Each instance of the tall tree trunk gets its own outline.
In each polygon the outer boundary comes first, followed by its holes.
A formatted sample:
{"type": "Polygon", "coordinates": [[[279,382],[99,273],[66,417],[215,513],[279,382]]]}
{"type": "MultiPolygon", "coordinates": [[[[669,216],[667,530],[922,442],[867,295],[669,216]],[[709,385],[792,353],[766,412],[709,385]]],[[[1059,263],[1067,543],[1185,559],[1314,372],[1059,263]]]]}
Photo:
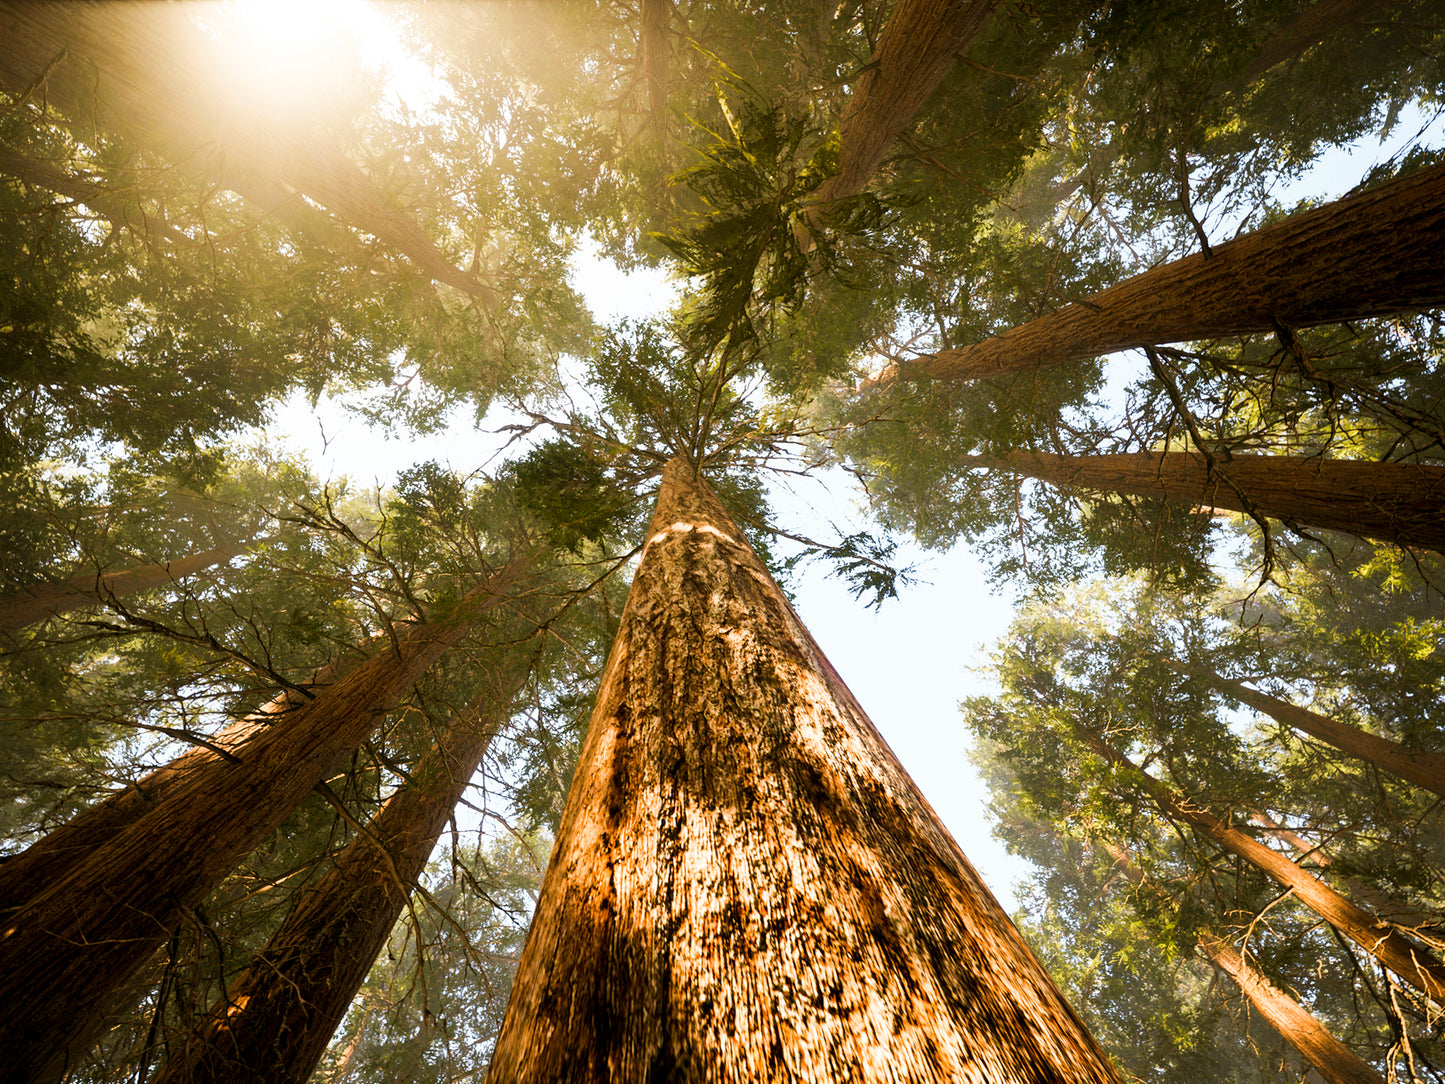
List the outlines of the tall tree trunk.
{"type": "MultiPolygon", "coordinates": [[[[383,635],[317,670],[306,683],[285,689],[250,714],[235,721],[207,740],[85,810],[66,824],[44,836],[22,852],[0,863],[0,923],[36,894],[36,886],[57,883],[67,872],[161,803],[180,784],[215,768],[216,763],[227,758],[248,759],[251,744],[280,727],[292,724],[292,714],[326,693],[327,688],[367,659],[383,635]]],[[[375,661],[377,666],[400,667],[402,660],[388,648],[384,656],[375,661]]]]}
{"type": "Polygon", "coordinates": [[[1445,552],[1445,466],[1284,456],[1238,455],[1211,465],[1197,453],[1137,453],[1091,456],[1060,456],[1045,452],[1017,451],[1002,454],[958,457],[957,463],[1009,471],[1059,485],[1163,499],[1184,504],[1260,514],[1301,526],[1337,530],[1408,547],[1420,547],[1445,552]]]}
{"type": "Polygon", "coordinates": [[[1281,724],[1312,736],[1344,752],[1441,796],[1445,796],[1445,758],[1423,751],[1407,749],[1400,744],[1254,689],[1241,682],[1226,678],[1202,667],[1165,658],[1166,664],[1179,671],[1190,675],[1269,716],[1281,724]]]}
{"type": "Polygon", "coordinates": [[[1116,1079],[1098,1048],[821,653],[710,489],[681,458],[666,467],[659,501],[603,680],[488,1078],[497,1082],[880,1081],[954,1080],[1100,1082],[1116,1079]]]}
{"type": "MultiPolygon", "coordinates": [[[[1199,951],[1217,968],[1233,979],[1253,1008],[1330,1084],[1385,1084],[1381,1075],[1336,1038],[1295,1000],[1272,984],[1267,977],[1249,964],[1233,946],[1207,929],[1198,935],[1199,951]]],[[[1104,845],[1114,859],[1116,865],[1135,886],[1150,889],[1160,897],[1169,898],[1163,888],[1150,880],[1124,849],[1106,840],[1104,845]]]]}
{"type": "MultiPolygon", "coordinates": [[[[1346,877],[1341,881],[1355,896],[1365,901],[1377,916],[1414,935],[1435,938],[1442,924],[1442,916],[1425,912],[1416,907],[1389,896],[1361,877],[1346,877]]],[[[1251,811],[1250,820],[1271,835],[1287,843],[1299,853],[1301,861],[1312,860],[1322,869],[1327,870],[1333,866],[1334,858],[1324,846],[1312,843],[1293,831],[1282,826],[1264,813],[1251,811]]]]}
{"type": "Polygon", "coordinates": [[[0,1046],[9,1062],[11,1080],[56,1081],[96,1035],[108,996],[145,962],[189,911],[300,804],[338,759],[358,745],[405,692],[446,650],[464,636],[476,614],[497,604],[522,572],[520,559],[497,572],[446,621],[416,627],[396,644],[394,652],[363,664],[245,747],[245,757],[218,755],[168,789],[162,800],[70,867],[59,881],[36,886],[35,894],[6,918],[0,933],[0,1046]]]}
{"type": "Polygon", "coordinates": [[[47,618],[76,609],[91,603],[168,585],[211,567],[228,562],[265,540],[259,539],[241,543],[232,543],[203,551],[172,561],[117,571],[79,574],[59,583],[48,583],[0,595],[0,631],[14,631],[47,618]]]}
{"type": "Polygon", "coordinates": [[[840,123],[840,158],[837,172],[821,185],[809,202],[825,212],[829,203],[861,194],[894,143],[972,41],[988,22],[999,0],[898,0],[881,34],[869,63],[858,77],[840,123]]]}
{"type": "Polygon", "coordinates": [[[224,996],[182,1049],[176,1051],[152,1084],[305,1084],[387,940],[446,823],[481,762],[526,674],[514,664],[498,674],[415,768],[409,781],[395,792],[368,825],[337,858],[332,868],[311,887],[244,972],[228,985],[224,996]]]}
{"type": "Polygon", "coordinates": [[[1409,941],[1401,934],[1281,854],[1216,817],[1187,797],[1176,795],[1168,786],[1137,768],[1128,758],[1081,724],[1074,725],[1077,732],[1088,745],[1109,762],[1129,770],[1144,791],[1169,818],[1195,826],[1204,835],[1290,889],[1302,903],[1392,971],[1439,1003],[1445,1004],[1445,965],[1426,949],[1409,941]]]}
{"type": "Polygon", "coordinates": [[[132,137],[174,162],[218,176],[224,185],[272,211],[289,204],[292,219],[309,218],[298,194],[306,195],[354,228],[373,235],[429,276],[494,305],[497,292],[449,262],[410,215],[391,206],[369,178],[317,132],[282,123],[284,118],[246,116],[225,102],[206,78],[199,52],[204,40],[190,23],[184,5],[99,3],[59,4],[0,1],[0,84],[17,93],[43,82],[42,94],[77,119],[91,116],[98,99],[132,137]]]}
{"type": "Polygon", "coordinates": [[[1199,935],[1198,943],[1201,951],[1216,967],[1232,979],[1255,1010],[1331,1084],[1385,1084],[1382,1075],[1337,1039],[1293,998],[1275,986],[1260,972],[1251,966],[1231,944],[1206,931],[1199,935]]]}
{"type": "Polygon", "coordinates": [[[1438,255],[1445,247],[1445,165],[1438,165],[1289,218],[1203,253],[1161,265],[1090,297],[977,344],[895,363],[869,383],[884,386],[896,379],[965,381],[1042,368],[1136,347],[1317,325],[1406,312],[1445,304],[1445,263],[1438,255]]]}

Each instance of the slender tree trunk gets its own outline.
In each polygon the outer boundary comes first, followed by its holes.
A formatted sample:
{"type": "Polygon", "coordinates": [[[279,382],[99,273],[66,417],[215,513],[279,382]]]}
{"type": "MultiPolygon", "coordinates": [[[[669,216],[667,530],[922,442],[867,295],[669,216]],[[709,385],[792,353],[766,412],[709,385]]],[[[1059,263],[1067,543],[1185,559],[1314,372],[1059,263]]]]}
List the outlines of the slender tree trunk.
{"type": "Polygon", "coordinates": [[[215,547],[177,560],[117,571],[79,574],[61,583],[49,583],[0,595],[0,631],[14,631],[50,617],[110,598],[121,598],[137,592],[166,586],[211,567],[228,562],[265,540],[261,539],[215,547]]]}
{"type": "Polygon", "coordinates": [[[1332,34],[1359,33],[1358,23],[1378,10],[1388,8],[1387,0],[1319,0],[1270,36],[1236,82],[1229,89],[1242,90],[1276,65],[1297,57],[1332,34]]]}
{"type": "Polygon", "coordinates": [[[1406,312],[1445,304],[1445,263],[1438,254],[1445,249],[1445,165],[1438,165],[1320,207],[1200,253],[1149,270],[1090,297],[977,344],[895,363],[868,383],[879,387],[898,379],[964,381],[1041,368],[1136,347],[1310,326],[1406,312]]]}
{"type": "Polygon", "coordinates": [[[1088,745],[1113,764],[1130,770],[1137,782],[1168,817],[1190,824],[1228,851],[1249,862],[1293,892],[1300,901],[1391,970],[1438,1002],[1445,1005],[1445,963],[1395,930],[1287,858],[1216,817],[1186,797],[1176,795],[1169,787],[1138,769],[1132,762],[1094,733],[1076,723],[1076,730],[1088,745]]]}
{"type": "Polygon", "coordinates": [[[1337,1039],[1293,998],[1275,986],[1260,972],[1251,966],[1233,946],[1208,932],[1202,932],[1198,941],[1201,952],[1220,970],[1232,979],[1255,1010],[1331,1084],[1385,1084],[1382,1075],[1337,1039]]]}
{"type": "Polygon", "coordinates": [[[163,799],[117,834],[72,865],[58,882],[37,886],[34,896],[7,917],[0,932],[0,1049],[6,1052],[9,1080],[56,1081],[95,1036],[107,998],[166,940],[172,930],[231,869],[294,810],[342,755],[357,746],[414,682],[467,631],[475,614],[496,604],[521,574],[521,561],[514,561],[466,599],[453,619],[412,629],[391,654],[364,663],[246,747],[245,758],[218,756],[168,789],[163,799]]]}
{"type": "Polygon", "coordinates": [[[706,483],[681,459],[666,467],[659,501],[602,684],[488,1078],[492,1082],[884,1081],[1102,1082],[1116,1079],[1100,1051],[807,633],[706,483]]]}
{"type": "Polygon", "coordinates": [[[1239,455],[1211,466],[1198,453],[1144,453],[1067,457],[1042,452],[1018,451],[997,455],[957,457],[960,464],[1010,471],[1059,485],[1163,499],[1190,505],[1256,513],[1301,526],[1342,531],[1404,546],[1445,551],[1445,466],[1281,456],[1239,455]]]}
{"type": "MultiPolygon", "coordinates": [[[[1441,915],[1428,913],[1387,895],[1372,884],[1358,877],[1346,877],[1341,881],[1354,895],[1366,902],[1376,915],[1392,924],[1417,936],[1433,937],[1441,925],[1441,915]]],[[[1334,864],[1333,856],[1323,846],[1311,843],[1295,832],[1280,825],[1264,813],[1252,811],[1249,818],[1272,835],[1293,847],[1300,854],[1300,860],[1311,859],[1322,869],[1329,870],[1334,864]]]]}
{"type": "Polygon", "coordinates": [[[361,834],[339,855],[331,869],[310,889],[245,971],[228,985],[225,995],[182,1050],[176,1051],[152,1084],[305,1084],[387,940],[446,823],[481,762],[526,674],[520,666],[514,666],[496,676],[414,770],[411,779],[394,793],[361,834]]]}
{"type": "Polygon", "coordinates": [[[1253,689],[1241,682],[1222,677],[1205,668],[1165,659],[1166,664],[1179,671],[1190,675],[1269,716],[1281,724],[1312,736],[1344,752],[1441,796],[1445,796],[1445,758],[1427,752],[1408,749],[1398,743],[1253,689]]]}
{"type": "Polygon", "coordinates": [[[294,217],[307,218],[304,205],[293,197],[303,193],[354,228],[373,235],[430,277],[495,305],[497,292],[449,262],[410,215],[391,206],[370,179],[316,131],[298,130],[283,117],[246,116],[224,100],[204,69],[203,39],[190,24],[184,5],[99,3],[57,4],[6,0],[0,4],[0,84],[19,93],[42,81],[40,94],[77,118],[90,117],[99,101],[131,136],[169,159],[217,175],[230,188],[272,210],[294,201],[294,217]]]}
{"type": "MultiPolygon", "coordinates": [[[[1265,975],[1250,965],[1234,947],[1206,929],[1198,937],[1199,950],[1211,963],[1234,981],[1254,1009],[1330,1084],[1385,1084],[1381,1075],[1336,1038],[1294,999],[1273,985],[1265,975]]],[[[1149,888],[1160,896],[1168,897],[1163,888],[1150,881],[1123,848],[1106,841],[1104,845],[1118,866],[1135,886],[1149,888]]]]}
{"type": "Polygon", "coordinates": [[[825,212],[831,202],[860,195],[898,137],[910,126],[916,114],[990,18],[999,0],[898,0],[880,36],[870,62],[858,77],[840,123],[841,152],[837,173],[822,184],[810,202],[825,212]]]}
{"type": "MultiPolygon", "coordinates": [[[[375,637],[358,652],[352,652],[317,670],[306,683],[283,690],[258,709],[233,722],[211,738],[89,808],[0,865],[0,922],[36,895],[37,887],[61,881],[68,871],[166,799],[179,785],[215,768],[218,761],[228,758],[249,759],[252,744],[281,726],[290,726],[294,713],[324,694],[330,685],[365,661],[382,637],[375,637]]],[[[378,666],[401,666],[401,658],[389,650],[377,662],[378,666]]]]}

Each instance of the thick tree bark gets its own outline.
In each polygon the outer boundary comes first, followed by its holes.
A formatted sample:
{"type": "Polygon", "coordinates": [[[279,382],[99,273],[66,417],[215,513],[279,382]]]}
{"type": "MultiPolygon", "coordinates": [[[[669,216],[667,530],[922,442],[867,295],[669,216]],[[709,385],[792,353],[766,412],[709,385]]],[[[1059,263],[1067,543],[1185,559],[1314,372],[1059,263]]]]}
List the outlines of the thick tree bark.
{"type": "Polygon", "coordinates": [[[522,572],[516,560],[467,598],[451,620],[414,627],[388,654],[360,666],[245,747],[245,757],[218,755],[167,789],[163,799],[73,865],[54,883],[36,885],[34,896],[6,917],[0,930],[0,1048],[6,1052],[9,1080],[56,1081],[96,1034],[106,1002],[168,937],[171,931],[231,869],[294,810],[342,755],[357,746],[414,682],[467,631],[476,613],[497,604],[522,572]]]}
{"type": "Polygon", "coordinates": [[[189,24],[189,14],[165,4],[6,2],[0,3],[0,84],[19,94],[42,82],[39,93],[76,118],[90,117],[98,104],[113,112],[115,120],[129,135],[172,161],[217,177],[224,185],[273,212],[280,210],[298,224],[311,219],[297,195],[304,194],[356,229],[370,233],[432,278],[495,305],[496,291],[448,262],[411,216],[391,206],[368,177],[317,132],[290,129],[275,118],[247,117],[225,103],[198,67],[199,36],[189,24]]]}
{"type": "Polygon", "coordinates": [[[861,194],[895,142],[971,42],[987,24],[999,0],[898,0],[880,36],[870,62],[859,76],[840,123],[841,150],[838,171],[821,186],[809,202],[825,212],[829,203],[861,194]]]}
{"type": "Polygon", "coordinates": [[[456,805],[474,775],[526,674],[520,666],[498,674],[414,769],[410,780],[396,791],[358,837],[337,858],[332,868],[312,886],[244,972],[229,984],[225,994],[183,1049],[177,1050],[152,1084],[305,1084],[382,948],[456,805]]]}
{"type": "Polygon", "coordinates": [[[1198,453],[1145,453],[1068,457],[1041,452],[1019,451],[998,455],[958,457],[961,464],[1011,471],[1058,485],[1156,498],[1198,506],[1256,513],[1300,526],[1336,530],[1410,547],[1420,547],[1445,552],[1445,466],[1278,456],[1238,455],[1211,465],[1198,453]]]}
{"type": "Polygon", "coordinates": [[[14,631],[50,617],[110,598],[120,598],[141,591],[165,586],[219,564],[227,563],[264,540],[254,540],[212,548],[177,560],[117,571],[81,574],[59,583],[42,584],[23,590],[0,595],[0,631],[14,631]]]}
{"type": "Polygon", "coordinates": [[[1258,691],[1240,682],[1223,677],[1203,667],[1189,665],[1175,660],[1164,660],[1169,666],[1194,677],[1265,714],[1286,726],[1312,736],[1344,752],[1441,796],[1445,796],[1445,758],[1423,751],[1408,749],[1398,743],[1258,691]]]}
{"type": "Polygon", "coordinates": [[[1281,854],[1214,816],[1187,797],[1176,795],[1168,786],[1138,769],[1131,761],[1093,732],[1079,724],[1075,728],[1083,740],[1110,763],[1128,769],[1145,792],[1169,818],[1189,824],[1227,850],[1250,863],[1293,892],[1302,903],[1392,971],[1439,1003],[1445,1004],[1445,964],[1421,946],[1411,943],[1407,938],[1281,854]]]}
{"type": "MultiPolygon", "coordinates": [[[[1210,962],[1233,980],[1256,1011],[1311,1065],[1331,1084],[1385,1084],[1381,1075],[1338,1040],[1295,1000],[1272,984],[1266,976],[1250,965],[1234,947],[1206,929],[1198,937],[1199,950],[1210,962]]],[[[1115,860],[1115,864],[1136,887],[1151,889],[1158,897],[1168,898],[1163,888],[1150,880],[1125,850],[1112,842],[1104,841],[1104,846],[1115,860]]]]}
{"type": "Polygon", "coordinates": [[[1438,165],[1292,217],[1202,253],[1153,268],[1097,294],[977,344],[895,363],[868,383],[880,387],[897,379],[965,381],[1048,367],[1131,348],[1333,323],[1445,305],[1445,165],[1438,165]]]}
{"type": "MultiPolygon", "coordinates": [[[[252,713],[234,721],[212,737],[89,808],[58,829],[52,831],[26,849],[0,863],[0,922],[4,922],[9,912],[31,900],[39,886],[58,882],[78,863],[157,806],[180,784],[214,768],[218,760],[233,757],[244,760],[251,755],[249,746],[279,726],[291,725],[291,714],[324,694],[327,688],[366,660],[383,637],[374,637],[368,643],[317,670],[306,683],[283,690],[252,713]]],[[[376,661],[378,666],[401,666],[401,658],[388,648],[386,655],[376,661]]]]}
{"type": "Polygon", "coordinates": [[[1198,942],[1201,951],[1217,967],[1234,981],[1254,1009],[1331,1084],[1385,1084],[1382,1075],[1338,1040],[1293,998],[1276,987],[1260,972],[1251,966],[1233,946],[1208,932],[1200,933],[1198,942]]]}
{"type": "Polygon", "coordinates": [[[610,657],[488,1078],[495,1082],[884,1081],[1102,1082],[1116,1080],[1106,1060],[817,647],[705,482],[677,458],[667,465],[659,502],[610,657]]]}

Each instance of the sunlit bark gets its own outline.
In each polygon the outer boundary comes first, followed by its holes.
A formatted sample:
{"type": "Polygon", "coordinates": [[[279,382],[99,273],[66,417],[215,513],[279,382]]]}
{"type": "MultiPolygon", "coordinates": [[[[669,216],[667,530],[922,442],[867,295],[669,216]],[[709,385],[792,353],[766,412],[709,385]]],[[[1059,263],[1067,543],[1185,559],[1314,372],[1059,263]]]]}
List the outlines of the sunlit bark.
{"type": "Polygon", "coordinates": [[[1101,1082],[1116,1080],[1104,1057],[819,650],[705,482],[676,458],[666,468],[661,495],[608,664],[491,1069],[490,1081],[852,1081],[1101,1082]]]}
{"type": "Polygon", "coordinates": [[[1289,218],[1201,253],[1156,267],[1108,289],[979,343],[897,362],[868,383],[883,386],[897,380],[965,381],[1048,367],[1131,348],[1318,325],[1414,311],[1445,304],[1445,265],[1437,256],[1445,247],[1445,165],[1437,165],[1289,218]]]}

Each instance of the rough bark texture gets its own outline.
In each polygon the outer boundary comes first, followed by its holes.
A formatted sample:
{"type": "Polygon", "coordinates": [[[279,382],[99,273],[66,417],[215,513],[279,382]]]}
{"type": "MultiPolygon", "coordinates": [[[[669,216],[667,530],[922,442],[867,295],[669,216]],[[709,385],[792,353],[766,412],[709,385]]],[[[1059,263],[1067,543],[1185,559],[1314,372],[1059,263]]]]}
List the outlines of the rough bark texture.
{"type": "MultiPolygon", "coordinates": [[[[67,823],[0,864],[0,923],[35,895],[37,885],[48,885],[63,879],[71,868],[161,803],[180,784],[213,768],[226,755],[247,759],[250,746],[276,727],[290,725],[293,713],[323,694],[333,683],[363,662],[377,645],[376,637],[359,652],[351,653],[317,670],[308,682],[282,691],[256,710],[229,725],[206,741],[85,810],[67,823]]],[[[388,648],[376,665],[398,667],[403,660],[388,648]]]]}
{"type": "Polygon", "coordinates": [[[1438,1002],[1445,1003],[1445,965],[1422,947],[1412,943],[1391,925],[1380,920],[1278,852],[1228,824],[1139,769],[1097,735],[1080,727],[1078,732],[1093,749],[1110,762],[1130,770],[1144,790],[1168,817],[1191,825],[1235,855],[1243,858],[1290,890],[1306,906],[1377,959],[1382,964],[1438,1002]]]}
{"type": "Polygon", "coordinates": [[[1255,1010],[1331,1084],[1384,1084],[1383,1076],[1338,1040],[1292,997],[1277,988],[1261,973],[1250,965],[1232,945],[1207,932],[1199,936],[1199,947],[1208,959],[1233,980],[1255,1010]]]}
{"type": "Polygon", "coordinates": [[[164,157],[216,179],[242,196],[307,228],[315,227],[299,194],[309,197],[354,228],[370,233],[432,278],[494,305],[496,292],[449,262],[410,215],[390,205],[369,178],[316,131],[297,131],[272,117],[249,117],[222,98],[197,64],[199,38],[181,4],[39,3],[9,0],[0,4],[0,84],[16,94],[30,90],[79,120],[107,110],[107,120],[164,157]]]}
{"type": "Polygon", "coordinates": [[[1239,455],[1211,466],[1196,453],[1144,453],[1071,457],[1022,450],[1000,455],[959,457],[963,464],[1010,471],[1059,485],[1157,498],[1191,505],[1256,513],[1301,526],[1337,530],[1409,547],[1421,547],[1445,552],[1445,466],[1277,456],[1239,455]]]}
{"type": "Polygon", "coordinates": [[[368,825],[368,834],[358,836],[337,858],[332,868],[312,886],[245,971],[228,986],[225,996],[183,1049],[176,1050],[152,1084],[305,1084],[390,933],[452,812],[485,755],[526,673],[518,666],[489,685],[423,759],[368,825]]]}
{"type": "Polygon", "coordinates": [[[1438,165],[1303,213],[1212,249],[1212,255],[1196,254],[1152,269],[1090,297],[977,344],[897,363],[869,382],[878,387],[896,379],[965,381],[1042,368],[1135,347],[1310,326],[1399,313],[1445,305],[1445,167],[1438,165]]]}
{"type": "Polygon", "coordinates": [[[35,894],[0,923],[0,1046],[8,1062],[3,1080],[56,1081],[94,1037],[108,998],[165,942],[175,924],[308,795],[333,763],[358,745],[422,673],[467,631],[470,616],[496,603],[521,571],[515,561],[469,598],[453,620],[416,627],[395,646],[395,654],[364,663],[247,746],[244,757],[215,758],[168,789],[163,799],[71,866],[59,881],[35,886],[35,894]]]}
{"type": "Polygon", "coordinates": [[[681,459],[668,464],[657,508],[603,681],[488,1079],[493,1082],[809,1081],[1114,1082],[1107,1061],[819,650],[711,491],[681,459]]]}
{"type": "Polygon", "coordinates": [[[0,631],[14,631],[50,617],[79,608],[95,601],[121,597],[167,585],[216,565],[228,562],[248,550],[255,542],[229,544],[204,551],[173,561],[117,571],[81,574],[61,583],[42,584],[28,589],[0,595],[0,631]]]}
{"type": "Polygon", "coordinates": [[[1424,751],[1408,749],[1398,743],[1258,691],[1240,682],[1225,678],[1206,669],[1169,661],[1170,666],[1197,677],[1207,684],[1252,707],[1282,724],[1310,735],[1344,752],[1441,796],[1445,796],[1445,758],[1424,751]]]}
{"type": "Polygon", "coordinates": [[[825,209],[830,202],[860,195],[892,146],[967,47],[988,22],[999,0],[899,0],[885,25],[868,66],[860,73],[840,123],[841,156],[837,173],[821,186],[810,202],[825,209]]]}

